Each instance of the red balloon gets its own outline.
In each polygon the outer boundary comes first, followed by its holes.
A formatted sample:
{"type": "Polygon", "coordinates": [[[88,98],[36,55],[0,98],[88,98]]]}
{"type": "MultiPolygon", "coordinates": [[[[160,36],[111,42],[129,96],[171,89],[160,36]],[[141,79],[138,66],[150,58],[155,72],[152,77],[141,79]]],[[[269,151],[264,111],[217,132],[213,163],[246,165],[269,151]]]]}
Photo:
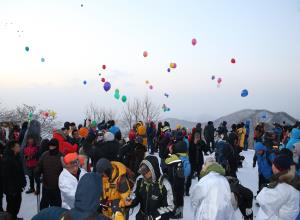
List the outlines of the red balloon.
{"type": "Polygon", "coordinates": [[[192,44],[194,47],[197,43],[197,41],[194,37],[192,40],[192,44]]]}
{"type": "Polygon", "coordinates": [[[49,115],[48,111],[47,113],[46,111],[44,114],[45,117],[48,117],[49,115]]]}
{"type": "Polygon", "coordinates": [[[232,65],[233,64],[237,63],[236,62],[236,61],[233,57],[231,60],[232,65]]]}
{"type": "Polygon", "coordinates": [[[146,51],[144,51],[143,54],[144,57],[147,57],[148,56],[148,52],[146,51]]]}
{"type": "Polygon", "coordinates": [[[105,82],[105,78],[101,78],[101,81],[104,82],[105,82]]]}
{"type": "Polygon", "coordinates": [[[105,70],[106,69],[106,65],[102,65],[102,69],[105,70]]]}
{"type": "Polygon", "coordinates": [[[218,82],[219,85],[222,81],[222,78],[218,78],[217,82],[218,82]]]}

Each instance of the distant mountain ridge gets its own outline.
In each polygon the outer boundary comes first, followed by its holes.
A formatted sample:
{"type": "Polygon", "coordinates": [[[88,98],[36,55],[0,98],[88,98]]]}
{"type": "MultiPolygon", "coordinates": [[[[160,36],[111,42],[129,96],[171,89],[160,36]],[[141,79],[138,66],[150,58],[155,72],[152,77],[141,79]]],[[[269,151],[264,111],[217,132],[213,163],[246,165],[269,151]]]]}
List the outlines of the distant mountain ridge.
{"type": "MultiPolygon", "coordinates": [[[[231,128],[231,125],[235,123],[235,124],[248,121],[250,122],[249,145],[253,147],[253,142],[254,128],[259,122],[263,122],[267,125],[265,127],[267,131],[273,128],[273,123],[278,123],[282,124],[284,121],[288,125],[293,125],[297,120],[285,112],[273,112],[266,110],[262,110],[244,109],[225,116],[223,116],[213,121],[216,129],[223,121],[227,121],[227,127],[230,132],[231,128]]],[[[180,125],[191,129],[196,126],[197,122],[182,120],[174,118],[167,118],[164,120],[170,122],[171,128],[175,128],[178,125],[180,125]]],[[[201,122],[203,129],[208,122],[201,122]]]]}

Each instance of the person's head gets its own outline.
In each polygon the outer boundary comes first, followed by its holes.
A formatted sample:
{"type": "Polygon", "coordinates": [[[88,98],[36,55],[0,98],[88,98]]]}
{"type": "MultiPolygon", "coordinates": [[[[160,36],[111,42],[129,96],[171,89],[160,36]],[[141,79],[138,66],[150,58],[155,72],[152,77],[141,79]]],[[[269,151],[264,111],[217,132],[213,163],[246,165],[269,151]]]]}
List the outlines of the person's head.
{"type": "Polygon", "coordinates": [[[68,135],[69,131],[67,128],[64,127],[60,130],[65,134],[63,135],[68,135]]]}
{"type": "Polygon", "coordinates": [[[72,132],[72,137],[76,139],[80,139],[79,133],[77,129],[74,129],[72,132]]]}
{"type": "Polygon", "coordinates": [[[280,155],[276,157],[273,162],[272,167],[273,174],[275,174],[275,175],[281,172],[287,171],[291,168],[292,162],[291,158],[287,157],[289,156],[284,155],[280,155]]]}
{"type": "Polygon", "coordinates": [[[236,124],[232,124],[231,129],[233,130],[231,131],[236,131],[237,127],[237,125],[236,124]]]}
{"type": "Polygon", "coordinates": [[[77,175],[80,164],[78,155],[75,151],[75,153],[70,153],[64,156],[63,160],[64,162],[65,168],[73,175],[77,175]]]}
{"type": "Polygon", "coordinates": [[[19,154],[21,150],[20,145],[17,141],[12,140],[8,142],[7,145],[7,149],[13,151],[14,155],[15,155],[19,154]]]}
{"type": "Polygon", "coordinates": [[[128,137],[130,141],[134,141],[136,137],[136,134],[134,130],[132,129],[131,129],[128,135],[128,137]]]}
{"type": "Polygon", "coordinates": [[[14,125],[13,128],[14,133],[15,132],[19,132],[20,130],[20,129],[19,125],[14,125]]]}
{"type": "Polygon", "coordinates": [[[201,134],[197,132],[196,132],[194,136],[194,144],[197,144],[201,139],[201,134]]]}
{"type": "Polygon", "coordinates": [[[273,132],[269,131],[267,133],[266,131],[264,135],[264,139],[263,141],[264,145],[268,147],[272,147],[274,146],[275,134],[273,132]]]}
{"type": "Polygon", "coordinates": [[[70,128],[70,121],[69,123],[68,121],[64,123],[64,128],[67,130],[71,129],[70,128]]]}
{"type": "Polygon", "coordinates": [[[210,121],[209,120],[208,125],[212,126],[214,124],[212,123],[214,122],[210,121]]]}
{"type": "Polygon", "coordinates": [[[223,121],[222,124],[225,128],[227,125],[227,121],[223,121]]]}
{"type": "Polygon", "coordinates": [[[49,150],[49,139],[43,139],[41,142],[41,147],[40,145],[41,149],[45,150],[49,150]]]}
{"type": "Polygon", "coordinates": [[[23,122],[22,126],[22,130],[26,130],[28,126],[28,121],[24,121],[26,122],[23,122]]]}
{"type": "Polygon", "coordinates": [[[161,174],[160,171],[159,163],[157,157],[150,155],[146,157],[145,158],[141,163],[139,168],[138,173],[142,175],[145,181],[150,182],[155,182],[159,179],[161,174]]]}
{"type": "Polygon", "coordinates": [[[79,131],[81,127],[82,129],[83,125],[81,124],[78,125],[78,129],[79,131]]]}
{"type": "Polygon", "coordinates": [[[29,146],[35,145],[35,141],[33,136],[32,135],[28,135],[27,140],[27,145],[31,145],[29,146]]]}
{"type": "Polygon", "coordinates": [[[52,151],[58,150],[59,144],[58,140],[54,138],[52,138],[49,142],[48,146],[49,144],[49,150],[52,151]]]}
{"type": "Polygon", "coordinates": [[[96,165],[96,171],[100,176],[109,178],[110,179],[112,175],[113,169],[113,168],[110,161],[104,158],[100,158],[102,159],[99,159],[96,165]]]}

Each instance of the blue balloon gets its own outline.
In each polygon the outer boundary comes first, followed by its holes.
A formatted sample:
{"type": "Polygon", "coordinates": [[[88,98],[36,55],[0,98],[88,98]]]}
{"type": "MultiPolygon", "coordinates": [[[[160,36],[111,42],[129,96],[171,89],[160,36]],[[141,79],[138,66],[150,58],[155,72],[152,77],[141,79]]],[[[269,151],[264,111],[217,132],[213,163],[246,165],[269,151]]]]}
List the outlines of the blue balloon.
{"type": "Polygon", "coordinates": [[[248,91],[249,90],[246,89],[242,90],[241,95],[241,97],[247,97],[248,95],[248,91]]]}
{"type": "Polygon", "coordinates": [[[106,92],[110,90],[111,86],[112,85],[108,82],[105,82],[103,87],[106,92]]]}
{"type": "Polygon", "coordinates": [[[84,79],[83,84],[86,85],[87,83],[86,79],[85,81],[84,79]]]}

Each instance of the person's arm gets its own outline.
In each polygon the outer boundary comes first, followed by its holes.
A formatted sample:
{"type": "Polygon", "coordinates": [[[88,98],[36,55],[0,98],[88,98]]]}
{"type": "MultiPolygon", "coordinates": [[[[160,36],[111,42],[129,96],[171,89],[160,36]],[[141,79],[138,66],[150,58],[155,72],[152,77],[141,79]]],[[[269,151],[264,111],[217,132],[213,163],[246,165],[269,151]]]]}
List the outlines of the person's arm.
{"type": "Polygon", "coordinates": [[[75,197],[76,187],[75,187],[71,184],[70,183],[64,175],[64,171],[60,174],[59,179],[59,188],[61,193],[61,197],[64,198],[64,201],[67,201],[68,205],[71,207],[70,208],[75,204],[68,204],[72,202],[76,201],[75,200],[75,197]]]}
{"type": "Polygon", "coordinates": [[[163,189],[164,195],[163,193],[164,202],[164,206],[162,206],[157,209],[157,213],[153,216],[155,219],[163,215],[165,215],[171,213],[174,209],[175,207],[174,202],[174,198],[171,184],[170,183],[166,178],[164,178],[161,184],[163,184],[165,191],[163,189]]]}
{"type": "Polygon", "coordinates": [[[140,203],[141,199],[140,191],[141,183],[143,180],[141,176],[138,178],[137,178],[136,182],[132,190],[132,192],[130,196],[131,201],[129,206],[128,204],[127,207],[132,208],[136,207],[139,203],[140,203]]]}

